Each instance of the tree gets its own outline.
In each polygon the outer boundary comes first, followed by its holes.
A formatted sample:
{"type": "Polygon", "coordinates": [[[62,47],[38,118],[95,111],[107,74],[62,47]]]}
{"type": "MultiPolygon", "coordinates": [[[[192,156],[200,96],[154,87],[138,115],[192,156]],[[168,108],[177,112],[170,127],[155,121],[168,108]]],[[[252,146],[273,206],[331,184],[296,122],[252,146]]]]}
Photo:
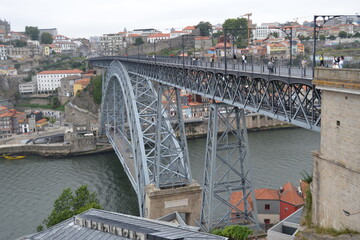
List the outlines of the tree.
{"type": "Polygon", "coordinates": [[[319,37],[320,40],[325,40],[326,38],[324,34],[321,34],[319,37]]]}
{"type": "Polygon", "coordinates": [[[61,104],[59,100],[56,96],[53,96],[51,99],[51,105],[52,109],[55,109],[61,106],[61,104]]]}
{"type": "Polygon", "coordinates": [[[46,32],[45,32],[41,34],[40,40],[41,44],[52,44],[53,40],[52,35],[50,33],[46,32]]]}
{"type": "MultiPolygon", "coordinates": [[[[51,213],[43,222],[48,228],[65,220],[71,217],[87,210],[91,208],[101,209],[102,208],[97,198],[96,193],[91,192],[87,189],[87,185],[81,185],[75,192],[75,196],[70,188],[66,188],[54,202],[53,209],[51,213]]],[[[41,229],[40,224],[36,229],[41,229]]]]}
{"type": "Polygon", "coordinates": [[[134,45],[137,46],[144,44],[144,42],[142,38],[141,37],[137,37],[135,40],[135,41],[134,45]]]}
{"type": "Polygon", "coordinates": [[[341,38],[346,38],[347,37],[347,33],[344,31],[340,31],[338,36],[341,38]]]}
{"type": "Polygon", "coordinates": [[[49,120],[49,122],[51,123],[52,127],[53,125],[56,121],[57,120],[53,117],[52,116],[49,120]]]}
{"type": "Polygon", "coordinates": [[[230,225],[232,226],[228,226],[223,229],[215,229],[210,233],[217,235],[227,237],[231,240],[244,240],[248,238],[248,236],[252,234],[253,232],[252,230],[247,227],[238,225],[230,225]]]}
{"type": "Polygon", "coordinates": [[[274,38],[278,38],[279,35],[278,32],[271,32],[271,34],[274,38]]]}
{"type": "Polygon", "coordinates": [[[25,29],[25,34],[29,36],[31,39],[32,40],[39,40],[39,33],[40,33],[38,29],[38,27],[26,26],[25,29]]]}
{"type": "Polygon", "coordinates": [[[247,19],[243,18],[237,18],[235,19],[228,19],[224,22],[222,26],[223,28],[224,34],[230,34],[234,37],[235,43],[238,47],[243,48],[247,46],[247,41],[248,35],[247,37],[248,31],[248,23],[247,19]]]}
{"type": "Polygon", "coordinates": [[[15,40],[14,42],[14,46],[17,47],[23,47],[27,46],[27,42],[19,40],[15,40]]]}
{"type": "Polygon", "coordinates": [[[357,32],[351,37],[355,38],[359,38],[360,36],[360,32],[357,32]]]}
{"type": "Polygon", "coordinates": [[[333,35],[331,35],[327,38],[330,40],[335,40],[337,38],[333,35]]]}
{"type": "Polygon", "coordinates": [[[199,21],[199,24],[195,26],[195,28],[200,30],[200,36],[210,36],[210,34],[212,31],[212,27],[211,23],[207,22],[205,22],[201,21],[200,23],[199,21]]]}

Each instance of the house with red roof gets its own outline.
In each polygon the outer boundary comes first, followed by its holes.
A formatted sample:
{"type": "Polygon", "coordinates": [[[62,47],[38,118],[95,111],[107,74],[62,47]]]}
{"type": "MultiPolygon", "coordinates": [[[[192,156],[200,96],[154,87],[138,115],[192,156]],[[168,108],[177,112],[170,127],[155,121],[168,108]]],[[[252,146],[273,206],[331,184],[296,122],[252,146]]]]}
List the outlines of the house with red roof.
{"type": "MultiPolygon", "coordinates": [[[[304,201],[302,197],[299,193],[296,188],[292,183],[288,182],[279,190],[263,188],[264,189],[255,189],[254,191],[256,200],[256,204],[258,215],[258,219],[259,223],[268,224],[274,224],[282,220],[298,210],[304,205],[304,201]]],[[[238,192],[232,192],[230,196],[230,203],[237,208],[242,212],[244,212],[244,202],[242,190],[238,192]]],[[[233,210],[231,214],[231,218],[234,223],[238,222],[241,217],[238,213],[238,211],[233,210]]],[[[248,211],[252,211],[254,206],[253,201],[250,195],[248,195],[248,211]]]]}
{"type": "Polygon", "coordinates": [[[193,26],[188,26],[184,28],[181,30],[184,32],[191,33],[192,33],[197,29],[193,26]]]}
{"type": "Polygon", "coordinates": [[[149,35],[147,39],[148,44],[149,43],[153,43],[156,42],[163,40],[170,39],[170,34],[168,33],[154,33],[156,34],[149,35]]]}

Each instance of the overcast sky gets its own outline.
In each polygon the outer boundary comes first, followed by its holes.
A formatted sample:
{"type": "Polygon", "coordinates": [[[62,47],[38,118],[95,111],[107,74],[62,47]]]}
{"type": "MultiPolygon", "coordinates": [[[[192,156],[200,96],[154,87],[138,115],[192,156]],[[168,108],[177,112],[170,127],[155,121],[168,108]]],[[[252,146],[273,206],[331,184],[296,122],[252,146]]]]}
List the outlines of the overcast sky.
{"type": "Polygon", "coordinates": [[[122,31],[125,27],[129,30],[141,28],[154,28],[165,32],[172,27],[179,29],[189,25],[196,25],[201,21],[207,21],[213,24],[222,23],[229,18],[236,18],[246,13],[252,13],[251,19],[258,24],[266,22],[284,22],[298,18],[300,22],[313,19],[314,15],[328,14],[346,15],[360,14],[360,0],[304,0],[300,1],[286,0],[181,0],[174,1],[168,0],[65,0],[58,1],[40,0],[0,0],[0,19],[10,22],[12,31],[24,31],[25,26],[36,26],[40,28],[58,28],[58,33],[70,37],[81,37],[100,36],[105,33],[114,33],[122,31]]]}

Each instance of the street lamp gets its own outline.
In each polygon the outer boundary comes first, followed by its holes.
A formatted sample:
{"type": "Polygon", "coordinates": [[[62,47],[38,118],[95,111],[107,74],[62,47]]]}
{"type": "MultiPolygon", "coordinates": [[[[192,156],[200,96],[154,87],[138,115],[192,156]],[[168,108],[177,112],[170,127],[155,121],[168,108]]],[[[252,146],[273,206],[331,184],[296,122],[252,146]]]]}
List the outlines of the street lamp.
{"type": "Polygon", "coordinates": [[[341,16],[339,15],[324,15],[322,16],[314,15],[314,23],[313,40],[313,61],[312,65],[313,69],[313,78],[314,76],[314,71],[316,64],[315,64],[316,46],[317,35],[322,27],[326,24],[325,23],[335,18],[339,18],[341,16]],[[316,21],[318,17],[321,17],[323,21],[322,25],[318,25],[316,21]]]}
{"type": "Polygon", "coordinates": [[[291,75],[292,59],[292,50],[293,52],[292,45],[292,31],[293,27],[291,26],[287,26],[283,27],[276,27],[276,29],[278,29],[285,33],[289,39],[290,43],[290,53],[289,58],[290,56],[289,67],[289,75],[291,75]],[[289,32],[287,31],[290,30],[289,32]]]}
{"type": "Polygon", "coordinates": [[[154,39],[153,43],[154,43],[153,47],[154,45],[154,60],[156,65],[156,39],[154,39]]]}

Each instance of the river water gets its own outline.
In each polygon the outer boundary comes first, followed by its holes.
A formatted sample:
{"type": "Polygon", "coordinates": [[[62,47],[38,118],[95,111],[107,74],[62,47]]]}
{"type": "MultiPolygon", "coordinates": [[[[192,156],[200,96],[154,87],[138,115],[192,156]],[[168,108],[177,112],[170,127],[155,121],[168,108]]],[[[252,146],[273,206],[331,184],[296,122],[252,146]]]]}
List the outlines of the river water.
{"type": "MultiPolygon", "coordinates": [[[[81,156],[65,158],[47,158],[32,156],[19,160],[7,160],[0,157],[0,240],[15,239],[24,235],[36,232],[36,227],[50,214],[53,202],[65,188],[70,187],[74,190],[81,185],[87,184],[90,190],[96,192],[105,210],[137,215],[138,211],[136,195],[119,161],[114,153],[107,153],[88,156],[81,156]]],[[[302,172],[312,173],[312,158],[311,151],[319,149],[320,141],[320,134],[311,131],[298,128],[249,132],[250,153],[253,164],[253,171],[252,178],[255,188],[278,188],[289,181],[297,185],[302,172]]],[[[203,174],[206,138],[188,140],[189,152],[193,177],[201,184],[203,174]]]]}

